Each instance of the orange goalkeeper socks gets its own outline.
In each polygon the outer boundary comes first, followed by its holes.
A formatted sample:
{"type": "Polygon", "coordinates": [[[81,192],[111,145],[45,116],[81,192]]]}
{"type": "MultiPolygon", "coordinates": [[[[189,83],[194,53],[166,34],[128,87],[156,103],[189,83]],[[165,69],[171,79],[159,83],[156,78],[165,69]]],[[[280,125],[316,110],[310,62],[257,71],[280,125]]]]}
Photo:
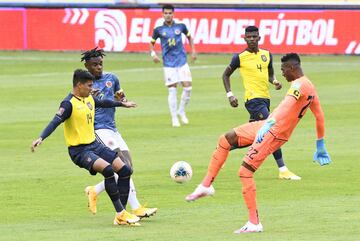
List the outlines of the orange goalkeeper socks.
{"type": "Polygon", "coordinates": [[[256,187],[255,182],[253,176],[253,172],[243,166],[242,165],[239,171],[239,174],[242,185],[242,192],[244,200],[248,209],[249,217],[249,221],[254,224],[258,224],[259,222],[256,200],[256,187]]]}
{"type": "Polygon", "coordinates": [[[213,153],[208,168],[208,172],[204,179],[203,178],[202,184],[203,186],[208,187],[210,186],[216,177],[221,168],[225,162],[226,160],[231,146],[223,134],[219,139],[218,144],[215,151],[213,153]]]}

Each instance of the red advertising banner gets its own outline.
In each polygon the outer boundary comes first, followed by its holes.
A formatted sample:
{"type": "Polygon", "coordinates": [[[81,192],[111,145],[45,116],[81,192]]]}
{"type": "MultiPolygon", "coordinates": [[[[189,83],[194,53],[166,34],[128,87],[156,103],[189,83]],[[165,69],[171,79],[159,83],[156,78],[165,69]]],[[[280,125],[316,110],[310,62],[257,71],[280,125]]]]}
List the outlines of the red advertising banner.
{"type": "MultiPolygon", "coordinates": [[[[360,25],[350,23],[360,23],[360,10],[285,10],[281,9],[267,10],[200,9],[178,9],[175,13],[176,20],[185,23],[193,36],[197,52],[218,53],[230,53],[242,51],[246,45],[243,39],[244,29],[249,25],[255,25],[259,27],[261,38],[260,44],[262,48],[269,49],[274,53],[296,52],[306,54],[360,54],[360,25]]],[[[0,8],[0,49],[9,50],[82,50],[92,48],[97,45],[108,51],[143,52],[150,50],[148,46],[154,27],[161,25],[163,21],[160,9],[81,9],[75,8],[55,9],[0,8]]],[[[156,48],[160,50],[160,45],[156,48]]]]}

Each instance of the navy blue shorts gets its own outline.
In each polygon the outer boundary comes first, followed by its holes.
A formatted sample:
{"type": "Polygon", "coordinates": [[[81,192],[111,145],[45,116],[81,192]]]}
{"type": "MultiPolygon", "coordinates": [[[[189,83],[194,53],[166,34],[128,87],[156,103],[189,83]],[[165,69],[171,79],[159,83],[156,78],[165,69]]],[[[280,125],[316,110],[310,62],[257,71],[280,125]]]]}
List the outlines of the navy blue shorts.
{"type": "Polygon", "coordinates": [[[249,122],[255,121],[262,120],[266,119],[269,115],[270,107],[270,99],[262,98],[255,98],[245,102],[245,106],[250,115],[250,119],[249,122]]]}
{"type": "Polygon", "coordinates": [[[78,166],[81,168],[85,168],[89,171],[91,175],[96,175],[96,171],[93,170],[92,167],[95,161],[100,158],[104,159],[107,162],[111,164],[117,157],[117,153],[99,142],[95,140],[95,141],[89,144],[80,145],[76,146],[72,146],[68,148],[68,151],[72,161],[78,166]]]}

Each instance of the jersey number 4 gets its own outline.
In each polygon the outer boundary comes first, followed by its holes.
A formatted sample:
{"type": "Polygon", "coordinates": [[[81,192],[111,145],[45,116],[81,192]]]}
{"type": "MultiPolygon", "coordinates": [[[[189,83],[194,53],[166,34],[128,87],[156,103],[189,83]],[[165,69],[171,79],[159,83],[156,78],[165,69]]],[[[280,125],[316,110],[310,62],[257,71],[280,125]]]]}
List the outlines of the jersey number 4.
{"type": "Polygon", "coordinates": [[[168,41],[168,45],[171,46],[175,46],[176,44],[175,38],[169,38],[168,41]]]}
{"type": "Polygon", "coordinates": [[[257,69],[261,72],[262,72],[262,68],[261,64],[257,64],[257,69]]]}

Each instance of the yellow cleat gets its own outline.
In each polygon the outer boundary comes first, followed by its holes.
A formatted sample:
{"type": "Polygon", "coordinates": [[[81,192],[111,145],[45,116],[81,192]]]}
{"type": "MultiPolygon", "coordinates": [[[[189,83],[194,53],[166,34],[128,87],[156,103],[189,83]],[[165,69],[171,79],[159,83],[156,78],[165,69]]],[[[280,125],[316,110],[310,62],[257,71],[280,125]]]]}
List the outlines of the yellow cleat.
{"type": "Polygon", "coordinates": [[[287,171],[279,172],[279,179],[288,180],[301,180],[301,177],[296,175],[290,171],[288,169],[287,171]]]}
{"type": "Polygon", "coordinates": [[[97,193],[95,191],[94,186],[89,186],[85,188],[85,192],[88,198],[88,207],[91,213],[95,215],[97,211],[96,203],[97,199],[97,193]]]}
{"type": "Polygon", "coordinates": [[[132,214],[136,215],[137,217],[142,218],[149,217],[155,215],[155,213],[156,213],[158,209],[156,208],[148,208],[145,206],[140,206],[139,208],[132,210],[132,214]]]}
{"type": "Polygon", "coordinates": [[[113,223],[115,224],[113,225],[120,225],[137,226],[141,226],[139,222],[137,222],[141,219],[135,215],[131,214],[125,210],[123,210],[123,211],[116,215],[113,223]]]}

